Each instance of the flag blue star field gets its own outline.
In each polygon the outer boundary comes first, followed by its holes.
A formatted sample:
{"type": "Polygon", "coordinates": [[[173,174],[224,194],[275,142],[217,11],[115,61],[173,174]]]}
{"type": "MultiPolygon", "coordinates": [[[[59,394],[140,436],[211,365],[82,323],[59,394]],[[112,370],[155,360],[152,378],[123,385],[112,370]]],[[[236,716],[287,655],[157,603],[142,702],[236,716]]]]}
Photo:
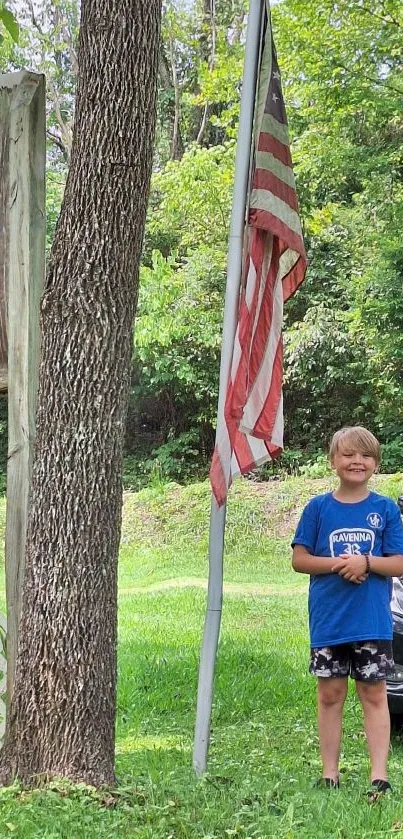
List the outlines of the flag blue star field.
{"type": "Polygon", "coordinates": [[[215,448],[210,471],[212,488],[218,505],[224,502],[233,477],[251,470],[281,453],[283,446],[283,405],[282,390],[283,368],[283,343],[282,339],[283,305],[303,281],[306,268],[306,259],[290,150],[286,115],[281,85],[281,78],[271,28],[269,3],[266,1],[255,111],[253,162],[248,215],[244,240],[244,264],[239,303],[238,321],[233,350],[231,373],[227,389],[223,421],[218,423],[215,448]]]}

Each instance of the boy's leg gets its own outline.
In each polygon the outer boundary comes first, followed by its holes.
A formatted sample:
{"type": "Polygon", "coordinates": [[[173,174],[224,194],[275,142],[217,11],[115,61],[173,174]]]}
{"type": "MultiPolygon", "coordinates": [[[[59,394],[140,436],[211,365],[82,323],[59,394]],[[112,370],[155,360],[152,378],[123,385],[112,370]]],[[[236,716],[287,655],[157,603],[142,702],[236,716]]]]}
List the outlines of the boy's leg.
{"type": "Polygon", "coordinates": [[[390,742],[390,717],[388,707],[385,681],[372,682],[356,681],[356,689],[363,708],[364,724],[371,764],[371,781],[376,779],[387,780],[388,776],[387,769],[387,764],[390,742]]]}
{"type": "Polygon", "coordinates": [[[323,768],[323,777],[337,781],[342,729],[342,713],[348,686],[347,677],[318,677],[318,727],[319,739],[323,768]]]}
{"type": "Polygon", "coordinates": [[[342,714],[348,686],[348,676],[351,665],[351,645],[338,645],[333,647],[311,648],[311,655],[310,672],[318,678],[318,729],[321,755],[323,766],[323,776],[337,782],[342,728],[342,714]]]}
{"type": "Polygon", "coordinates": [[[390,741],[390,719],[387,700],[386,683],[387,674],[393,669],[393,658],[392,645],[391,641],[376,640],[357,642],[354,646],[352,661],[352,675],[356,680],[356,690],[362,704],[364,717],[364,724],[371,764],[371,780],[387,780],[387,763],[390,741]]]}

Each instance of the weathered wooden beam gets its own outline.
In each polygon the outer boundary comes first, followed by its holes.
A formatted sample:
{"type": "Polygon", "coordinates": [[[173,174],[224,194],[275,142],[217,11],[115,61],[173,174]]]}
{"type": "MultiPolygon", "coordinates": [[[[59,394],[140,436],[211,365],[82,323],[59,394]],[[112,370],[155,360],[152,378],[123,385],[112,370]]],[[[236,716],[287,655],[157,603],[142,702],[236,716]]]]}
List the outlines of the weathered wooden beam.
{"type": "Polygon", "coordinates": [[[6,665],[7,667],[6,658],[6,621],[4,616],[0,615],[0,744],[4,735],[5,731],[6,701],[6,665]]]}
{"type": "Polygon", "coordinates": [[[40,344],[39,323],[39,304],[42,291],[45,263],[45,76],[25,71],[0,76],[0,119],[2,127],[1,143],[3,167],[0,176],[3,198],[5,280],[8,300],[8,407],[9,429],[7,485],[6,553],[7,645],[7,696],[9,701],[12,694],[17,649],[25,550],[30,478],[35,431],[35,414],[40,344]]]}
{"type": "Polygon", "coordinates": [[[6,223],[8,199],[8,167],[7,163],[9,151],[9,102],[7,96],[0,96],[0,391],[7,390],[7,297],[6,274],[6,223]]]}

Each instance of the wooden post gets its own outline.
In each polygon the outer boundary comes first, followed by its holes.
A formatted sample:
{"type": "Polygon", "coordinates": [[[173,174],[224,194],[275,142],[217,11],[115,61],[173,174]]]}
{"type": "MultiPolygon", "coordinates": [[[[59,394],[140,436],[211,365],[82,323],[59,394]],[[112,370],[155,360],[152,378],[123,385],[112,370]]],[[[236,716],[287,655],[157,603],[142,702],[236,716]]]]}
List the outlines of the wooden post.
{"type": "Polygon", "coordinates": [[[3,260],[8,302],[8,407],[9,431],[7,481],[6,553],[7,647],[7,701],[11,700],[16,660],[24,564],[30,476],[32,462],[35,427],[35,414],[40,343],[39,326],[39,304],[42,291],[45,263],[45,76],[25,71],[0,76],[0,152],[3,165],[0,174],[0,218],[4,235],[3,260]]]}
{"type": "Polygon", "coordinates": [[[0,743],[1,743],[5,730],[6,702],[5,703],[6,697],[6,622],[4,616],[0,615],[0,743]]]}

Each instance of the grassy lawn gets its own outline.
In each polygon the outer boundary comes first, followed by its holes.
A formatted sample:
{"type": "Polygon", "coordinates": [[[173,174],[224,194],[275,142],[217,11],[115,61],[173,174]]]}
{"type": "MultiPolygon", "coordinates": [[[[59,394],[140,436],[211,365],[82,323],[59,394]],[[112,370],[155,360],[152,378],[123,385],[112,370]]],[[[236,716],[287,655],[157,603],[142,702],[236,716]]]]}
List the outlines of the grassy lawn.
{"type": "MultiPolygon", "coordinates": [[[[35,792],[24,792],[15,787],[0,791],[0,838],[12,836],[24,839],[95,839],[99,837],[149,837],[155,839],[251,837],[315,837],[349,839],[353,837],[403,837],[403,739],[394,735],[390,764],[394,796],[371,805],[364,796],[369,771],[359,705],[351,688],[347,702],[342,760],[342,789],[335,792],[316,791],[311,788],[320,771],[315,720],[315,682],[307,673],[308,644],[305,578],[290,571],[290,535],[305,499],[331,486],[329,480],[291,480],[263,485],[239,481],[232,490],[228,513],[224,611],[218,660],[208,775],[201,782],[195,779],[191,765],[199,650],[204,619],[209,503],[209,485],[157,487],[125,498],[121,553],[119,613],[120,624],[117,759],[118,789],[99,792],[62,783],[35,792]]],[[[376,479],[376,488],[395,497],[403,491],[403,476],[376,479]]],[[[0,509],[0,523],[4,523],[4,505],[0,509]]],[[[4,587],[1,581],[0,592],[4,607],[4,587]]]]}

